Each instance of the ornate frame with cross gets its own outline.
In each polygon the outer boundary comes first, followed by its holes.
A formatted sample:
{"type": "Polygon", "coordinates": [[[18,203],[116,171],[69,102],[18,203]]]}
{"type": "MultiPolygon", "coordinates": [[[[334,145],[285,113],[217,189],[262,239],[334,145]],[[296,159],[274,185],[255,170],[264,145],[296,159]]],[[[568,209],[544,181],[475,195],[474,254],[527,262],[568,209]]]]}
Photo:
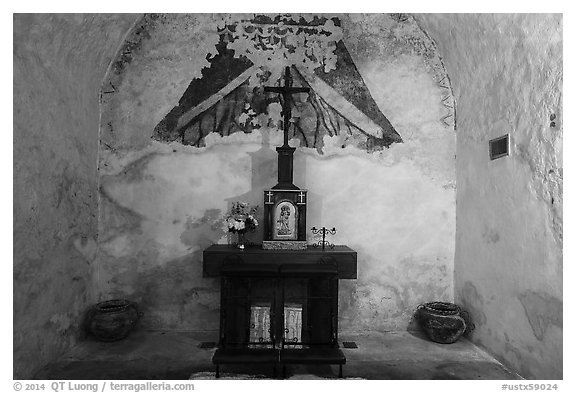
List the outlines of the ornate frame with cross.
{"type": "Polygon", "coordinates": [[[286,67],[284,75],[284,86],[265,87],[265,92],[282,94],[282,107],[284,138],[284,145],[276,148],[278,155],[278,184],[270,189],[264,191],[264,228],[263,249],[272,249],[306,250],[307,246],[306,235],[306,219],[307,191],[301,189],[293,184],[293,155],[295,148],[288,146],[288,137],[291,115],[291,94],[306,93],[310,89],[306,87],[292,87],[292,79],[290,73],[290,67],[286,67]]]}
{"type": "Polygon", "coordinates": [[[264,192],[264,230],[263,249],[307,249],[306,232],[306,222],[307,190],[293,190],[271,189],[264,192]]]}

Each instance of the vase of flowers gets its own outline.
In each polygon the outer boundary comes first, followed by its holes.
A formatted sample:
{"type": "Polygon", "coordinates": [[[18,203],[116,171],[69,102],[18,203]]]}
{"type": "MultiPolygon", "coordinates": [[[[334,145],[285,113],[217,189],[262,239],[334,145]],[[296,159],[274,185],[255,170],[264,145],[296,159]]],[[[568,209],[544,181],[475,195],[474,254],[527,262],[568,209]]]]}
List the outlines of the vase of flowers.
{"type": "Polygon", "coordinates": [[[254,232],[258,226],[258,222],[255,216],[258,206],[250,207],[248,203],[244,202],[234,202],[230,212],[225,219],[228,231],[237,234],[238,238],[236,244],[240,249],[244,249],[247,241],[245,235],[249,231],[254,232]]]}

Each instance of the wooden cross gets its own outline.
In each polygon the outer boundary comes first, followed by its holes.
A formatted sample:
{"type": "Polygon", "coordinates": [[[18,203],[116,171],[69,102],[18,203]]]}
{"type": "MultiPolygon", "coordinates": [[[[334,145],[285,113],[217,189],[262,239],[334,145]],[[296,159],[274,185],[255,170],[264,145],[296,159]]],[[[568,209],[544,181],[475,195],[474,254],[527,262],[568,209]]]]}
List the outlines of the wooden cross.
{"type": "Polygon", "coordinates": [[[305,195],[303,192],[300,192],[298,196],[299,197],[299,201],[297,202],[301,203],[304,203],[304,199],[305,195]]]}
{"type": "Polygon", "coordinates": [[[271,86],[273,87],[265,86],[264,89],[265,92],[269,92],[281,94],[283,98],[282,111],[283,116],[284,142],[283,146],[288,146],[288,140],[289,122],[291,118],[291,108],[292,94],[309,92],[311,90],[306,87],[292,87],[292,83],[293,83],[290,72],[290,67],[286,65],[284,79],[285,82],[283,87],[271,86]]]}

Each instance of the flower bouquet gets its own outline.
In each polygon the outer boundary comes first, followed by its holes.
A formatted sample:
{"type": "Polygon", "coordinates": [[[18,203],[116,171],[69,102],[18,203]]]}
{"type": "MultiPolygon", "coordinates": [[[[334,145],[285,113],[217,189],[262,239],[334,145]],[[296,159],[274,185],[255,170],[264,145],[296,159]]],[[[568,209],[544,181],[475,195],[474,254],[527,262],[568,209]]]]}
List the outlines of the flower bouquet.
{"type": "Polygon", "coordinates": [[[228,228],[228,232],[237,233],[238,235],[238,247],[243,250],[245,246],[245,233],[249,231],[254,232],[258,226],[258,222],[255,216],[258,206],[250,207],[246,202],[233,202],[231,210],[225,220],[228,228]]]}

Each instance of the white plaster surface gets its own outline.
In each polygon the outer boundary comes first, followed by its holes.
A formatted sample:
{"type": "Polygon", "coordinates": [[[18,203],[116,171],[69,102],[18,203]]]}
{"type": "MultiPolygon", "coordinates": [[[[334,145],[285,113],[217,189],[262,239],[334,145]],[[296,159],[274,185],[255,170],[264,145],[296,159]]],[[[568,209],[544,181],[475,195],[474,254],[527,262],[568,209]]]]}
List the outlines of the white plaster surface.
{"type": "Polygon", "coordinates": [[[81,323],[86,308],[94,299],[92,295],[92,269],[97,247],[98,193],[97,159],[99,118],[98,109],[98,95],[106,70],[134,17],[105,15],[58,15],[14,14],[14,52],[13,56],[14,84],[14,154],[13,288],[14,293],[13,346],[13,379],[30,379],[39,367],[59,356],[73,345],[82,334],[81,323]]]}
{"type": "Polygon", "coordinates": [[[455,267],[455,299],[469,308],[477,325],[471,338],[526,378],[543,379],[562,379],[562,234],[563,171],[562,156],[562,15],[436,15],[419,16],[423,26],[437,42],[452,80],[458,107],[457,156],[457,225],[455,267]],[[490,162],[488,155],[488,140],[507,133],[511,134],[511,156],[490,162]],[[556,127],[550,127],[550,114],[556,114],[556,127]]]}

